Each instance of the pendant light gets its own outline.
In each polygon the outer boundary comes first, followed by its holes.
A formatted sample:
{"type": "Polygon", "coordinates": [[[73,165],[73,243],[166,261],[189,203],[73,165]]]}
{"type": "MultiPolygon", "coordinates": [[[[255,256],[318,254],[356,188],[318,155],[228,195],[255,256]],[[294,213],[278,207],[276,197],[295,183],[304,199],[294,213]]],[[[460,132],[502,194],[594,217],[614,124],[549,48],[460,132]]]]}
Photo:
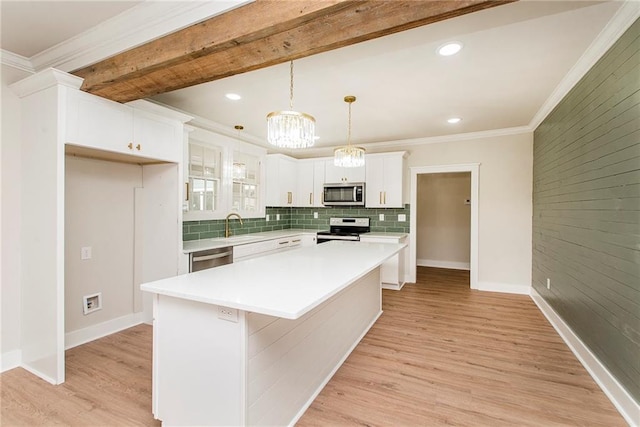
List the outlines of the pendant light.
{"type": "Polygon", "coordinates": [[[339,148],[334,151],[334,165],[338,167],[360,167],[365,165],[365,150],[364,148],[351,145],[351,104],[356,101],[356,96],[345,96],[344,101],[348,103],[349,107],[348,120],[348,129],[347,146],[339,148]]]}
{"type": "Polygon", "coordinates": [[[267,139],[269,143],[280,148],[287,148],[291,149],[311,147],[315,141],[315,118],[308,114],[299,112],[293,111],[293,60],[290,63],[290,102],[288,111],[278,111],[272,112],[267,115],[267,139]]]}

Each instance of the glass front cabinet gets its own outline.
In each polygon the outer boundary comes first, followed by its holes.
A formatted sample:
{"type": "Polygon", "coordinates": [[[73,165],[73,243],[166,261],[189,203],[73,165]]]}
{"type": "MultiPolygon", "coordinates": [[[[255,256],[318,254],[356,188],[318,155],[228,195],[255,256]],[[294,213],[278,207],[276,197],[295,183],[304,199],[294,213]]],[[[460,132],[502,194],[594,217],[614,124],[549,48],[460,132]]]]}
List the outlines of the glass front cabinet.
{"type": "Polygon", "coordinates": [[[264,165],[266,150],[253,146],[223,135],[196,128],[192,130],[185,148],[185,198],[183,202],[184,221],[222,219],[232,212],[238,213],[244,218],[261,217],[265,216],[264,195],[264,165]]]}

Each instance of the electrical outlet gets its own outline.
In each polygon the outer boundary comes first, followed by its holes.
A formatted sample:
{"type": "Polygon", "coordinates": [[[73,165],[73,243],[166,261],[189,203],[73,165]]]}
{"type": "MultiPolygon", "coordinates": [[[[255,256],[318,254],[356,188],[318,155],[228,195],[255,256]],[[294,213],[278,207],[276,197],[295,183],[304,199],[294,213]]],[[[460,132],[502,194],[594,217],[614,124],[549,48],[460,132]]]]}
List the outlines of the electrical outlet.
{"type": "Polygon", "coordinates": [[[92,248],[90,247],[82,247],[81,250],[81,260],[87,260],[92,258],[92,248]]]}
{"type": "Polygon", "coordinates": [[[547,284],[546,282],[547,288],[548,289],[550,289],[551,285],[551,283],[550,278],[547,278],[547,284]]]}
{"type": "Polygon", "coordinates": [[[83,314],[86,315],[98,310],[102,309],[102,293],[95,293],[97,294],[87,295],[83,297],[83,314]]]}
{"type": "Polygon", "coordinates": [[[238,321],[238,310],[236,309],[231,308],[222,306],[218,306],[218,318],[224,320],[237,323],[238,321]]]}
{"type": "Polygon", "coordinates": [[[398,222],[406,222],[406,214],[398,214],[398,222]]]}
{"type": "Polygon", "coordinates": [[[318,219],[318,212],[314,212],[313,215],[314,219],[318,219]]]}
{"type": "Polygon", "coordinates": [[[384,221],[385,219],[385,215],[383,214],[379,214],[379,221],[384,221]]]}

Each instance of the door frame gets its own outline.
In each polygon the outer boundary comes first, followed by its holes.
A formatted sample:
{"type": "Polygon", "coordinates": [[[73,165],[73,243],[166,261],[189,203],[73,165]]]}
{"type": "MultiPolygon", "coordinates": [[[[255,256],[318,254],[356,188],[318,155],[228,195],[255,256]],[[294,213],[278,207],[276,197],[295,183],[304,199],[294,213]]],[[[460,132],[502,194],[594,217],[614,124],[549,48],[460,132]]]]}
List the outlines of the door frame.
{"type": "Polygon", "coordinates": [[[480,163],[469,163],[467,164],[461,164],[430,166],[425,166],[409,167],[411,180],[410,191],[410,233],[409,280],[412,284],[416,282],[417,260],[417,187],[418,175],[425,174],[465,172],[471,173],[471,211],[470,244],[470,289],[478,289],[478,264],[479,256],[478,252],[479,242],[478,236],[479,228],[479,169],[480,163]]]}

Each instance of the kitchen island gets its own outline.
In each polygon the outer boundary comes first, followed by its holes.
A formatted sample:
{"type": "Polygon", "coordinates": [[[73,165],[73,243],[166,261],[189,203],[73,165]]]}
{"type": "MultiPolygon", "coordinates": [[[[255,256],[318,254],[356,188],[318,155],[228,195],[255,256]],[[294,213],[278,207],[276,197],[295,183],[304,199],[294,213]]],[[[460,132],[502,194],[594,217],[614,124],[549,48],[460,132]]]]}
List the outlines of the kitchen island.
{"type": "Polygon", "coordinates": [[[380,265],[403,248],[401,244],[346,242],[336,241],[248,260],[212,269],[143,284],[141,290],[154,293],[153,392],[153,414],[166,425],[291,425],[300,417],[326,383],[381,314],[380,265]]]}

